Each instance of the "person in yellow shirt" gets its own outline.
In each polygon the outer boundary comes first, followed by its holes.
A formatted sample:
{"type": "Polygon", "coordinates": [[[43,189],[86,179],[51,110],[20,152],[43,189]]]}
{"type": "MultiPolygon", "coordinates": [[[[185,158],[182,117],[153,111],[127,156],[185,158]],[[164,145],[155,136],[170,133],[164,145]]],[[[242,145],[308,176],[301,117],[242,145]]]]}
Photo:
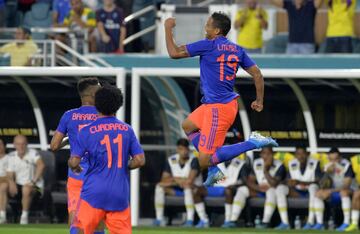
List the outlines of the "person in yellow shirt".
{"type": "MultiPolygon", "coordinates": [[[[80,0],[71,0],[71,10],[68,15],[64,18],[63,26],[69,27],[70,29],[75,31],[78,30],[84,29],[88,29],[89,34],[90,36],[93,32],[96,26],[96,16],[94,11],[89,8],[84,6],[84,3],[80,0]]],[[[89,37],[90,51],[92,52],[96,52],[96,39],[93,35],[89,37]]],[[[77,37],[81,36],[75,33],[75,34],[77,37]]]]}
{"type": "Polygon", "coordinates": [[[35,54],[37,53],[38,49],[37,45],[30,39],[31,33],[32,32],[28,29],[23,27],[20,27],[16,29],[15,36],[15,40],[19,40],[20,41],[13,42],[6,44],[0,48],[0,53],[5,53],[10,54],[11,58],[11,66],[27,66],[31,65],[31,57],[35,54]]]}
{"type": "Polygon", "coordinates": [[[351,163],[353,171],[354,171],[355,177],[358,187],[353,193],[352,202],[351,221],[351,222],[350,226],[346,229],[345,230],[346,232],[355,231],[359,229],[358,225],[360,209],[360,191],[359,187],[360,183],[360,154],[356,155],[351,158],[351,163]]]}
{"type": "Polygon", "coordinates": [[[328,25],[326,35],[326,46],[325,53],[352,53],[352,37],[354,37],[354,21],[353,21],[355,10],[356,4],[356,0],[328,0],[328,25]]]}
{"type": "Polygon", "coordinates": [[[268,16],[265,10],[262,9],[256,0],[246,0],[246,7],[238,12],[236,18],[235,25],[235,29],[239,30],[238,37],[238,44],[244,48],[248,53],[261,53],[261,49],[263,45],[262,34],[262,29],[267,29],[268,25],[268,16]]]}

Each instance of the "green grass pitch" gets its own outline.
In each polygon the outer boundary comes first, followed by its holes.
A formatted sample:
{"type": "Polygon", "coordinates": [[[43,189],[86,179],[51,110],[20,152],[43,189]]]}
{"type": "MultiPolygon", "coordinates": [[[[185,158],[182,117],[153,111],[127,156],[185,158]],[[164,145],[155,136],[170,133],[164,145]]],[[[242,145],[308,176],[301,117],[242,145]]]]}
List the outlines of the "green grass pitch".
{"type": "MultiPolygon", "coordinates": [[[[321,231],[300,231],[294,230],[282,231],[278,231],[271,229],[262,230],[250,229],[233,229],[213,228],[203,229],[199,230],[194,228],[176,228],[178,227],[156,228],[145,227],[141,228],[133,228],[133,234],[186,234],[195,233],[193,234],[202,233],[211,233],[240,234],[254,234],[252,233],[260,234],[264,234],[268,233],[273,234],[302,233],[302,234],[311,233],[317,234],[326,233],[337,233],[339,232],[321,231]]],[[[52,224],[34,224],[26,226],[22,226],[13,224],[9,224],[7,225],[0,225],[0,234],[63,234],[68,233],[67,225],[52,224]]],[[[355,233],[360,233],[358,232],[352,232],[355,233]]]]}

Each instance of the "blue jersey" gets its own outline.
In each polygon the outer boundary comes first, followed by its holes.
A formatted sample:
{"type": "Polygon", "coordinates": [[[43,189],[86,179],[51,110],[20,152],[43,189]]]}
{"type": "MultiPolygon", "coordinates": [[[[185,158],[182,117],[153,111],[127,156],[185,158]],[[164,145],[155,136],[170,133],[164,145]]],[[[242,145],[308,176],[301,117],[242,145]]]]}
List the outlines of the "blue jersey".
{"type": "Polygon", "coordinates": [[[206,104],[215,103],[228,103],[239,95],[233,91],[237,71],[240,65],[244,69],[250,68],[251,66],[255,65],[254,61],[249,58],[244,49],[229,40],[225,37],[220,36],[212,40],[206,39],[186,45],[187,52],[191,57],[200,56],[200,67],[201,93],[203,96],[201,102],[206,104]]]}
{"type": "Polygon", "coordinates": [[[130,195],[129,197],[130,189],[128,167],[128,159],[144,153],[135,135],[131,126],[119,120],[115,117],[99,117],[97,120],[86,126],[80,131],[76,145],[72,150],[71,156],[86,157],[89,163],[89,167],[85,175],[84,181],[81,193],[81,198],[90,204],[92,207],[109,211],[122,211],[129,206],[130,195]]]}
{"type": "Polygon", "coordinates": [[[124,14],[121,8],[115,8],[114,10],[110,12],[106,11],[103,9],[99,9],[96,13],[96,18],[97,22],[102,22],[106,33],[111,39],[108,43],[104,44],[104,52],[114,52],[119,49],[120,35],[121,31],[121,27],[125,26],[124,23],[124,14]]]}
{"type": "Polygon", "coordinates": [[[70,0],[55,0],[53,1],[53,5],[52,7],[53,11],[58,13],[58,17],[57,22],[59,24],[63,24],[65,17],[69,14],[71,9],[70,0]]]}
{"type": "MultiPolygon", "coordinates": [[[[64,113],[57,128],[57,131],[69,137],[70,150],[75,146],[78,134],[81,128],[90,123],[96,120],[98,112],[94,106],[81,106],[81,107],[74,109],[68,111],[64,113]]],[[[68,172],[68,176],[78,180],[82,180],[85,173],[88,167],[88,165],[85,159],[82,159],[81,163],[81,167],[84,168],[83,172],[79,174],[74,174],[69,168],[68,172]]]]}

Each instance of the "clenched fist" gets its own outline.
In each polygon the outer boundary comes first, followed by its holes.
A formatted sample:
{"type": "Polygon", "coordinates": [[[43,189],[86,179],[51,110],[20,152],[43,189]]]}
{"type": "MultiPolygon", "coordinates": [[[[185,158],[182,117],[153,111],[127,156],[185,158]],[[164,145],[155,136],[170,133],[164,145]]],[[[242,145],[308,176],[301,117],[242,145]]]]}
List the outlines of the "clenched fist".
{"type": "Polygon", "coordinates": [[[176,19],[174,18],[170,18],[166,19],[164,24],[166,28],[174,28],[176,25],[176,19]]]}
{"type": "Polygon", "coordinates": [[[256,100],[251,103],[251,108],[256,111],[259,112],[261,112],[263,109],[263,102],[261,101],[256,100]]]}

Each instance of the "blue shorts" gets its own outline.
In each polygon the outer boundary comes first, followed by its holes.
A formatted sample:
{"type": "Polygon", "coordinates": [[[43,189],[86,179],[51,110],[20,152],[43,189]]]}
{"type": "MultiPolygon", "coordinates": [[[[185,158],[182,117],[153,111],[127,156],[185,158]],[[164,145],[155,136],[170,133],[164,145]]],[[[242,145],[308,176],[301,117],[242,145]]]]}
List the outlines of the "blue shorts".
{"type": "Polygon", "coordinates": [[[207,190],[208,196],[213,197],[223,197],[225,194],[225,187],[207,187],[207,190]]]}
{"type": "Polygon", "coordinates": [[[309,195],[308,190],[300,190],[295,188],[295,190],[299,195],[299,196],[303,198],[307,198],[309,195]]]}
{"type": "Polygon", "coordinates": [[[335,192],[331,194],[330,199],[330,203],[333,205],[337,205],[341,203],[341,197],[340,192],[335,192]]]}
{"type": "Polygon", "coordinates": [[[261,198],[265,198],[266,197],[266,193],[264,192],[257,192],[256,196],[261,198]]]}

